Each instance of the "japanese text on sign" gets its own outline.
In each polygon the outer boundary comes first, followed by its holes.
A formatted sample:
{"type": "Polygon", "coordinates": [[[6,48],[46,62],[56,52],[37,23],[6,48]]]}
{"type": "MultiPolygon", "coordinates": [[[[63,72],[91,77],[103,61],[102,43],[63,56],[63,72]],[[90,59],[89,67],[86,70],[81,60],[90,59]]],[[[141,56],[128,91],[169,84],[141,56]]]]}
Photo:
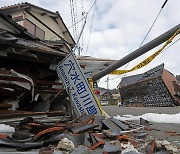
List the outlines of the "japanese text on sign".
{"type": "Polygon", "coordinates": [[[57,69],[58,74],[62,80],[66,88],[69,88],[71,92],[71,97],[75,107],[80,115],[86,113],[86,114],[101,115],[102,113],[102,112],[99,107],[92,92],[90,87],[82,71],[73,54],[74,53],[70,53],[62,62],[58,64],[57,69]]]}

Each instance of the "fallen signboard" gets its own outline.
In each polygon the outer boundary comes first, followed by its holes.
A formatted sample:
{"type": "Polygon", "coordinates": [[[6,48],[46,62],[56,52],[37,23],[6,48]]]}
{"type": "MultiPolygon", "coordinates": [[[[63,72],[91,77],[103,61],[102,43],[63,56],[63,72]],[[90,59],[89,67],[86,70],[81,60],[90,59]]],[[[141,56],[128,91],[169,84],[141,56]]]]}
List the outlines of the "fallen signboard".
{"type": "Polygon", "coordinates": [[[99,115],[103,115],[104,113],[100,105],[97,101],[85,76],[81,70],[80,66],[75,57],[73,53],[71,53],[67,56],[58,64],[56,69],[58,74],[67,90],[70,89],[70,94],[74,105],[79,115],[86,114],[99,115]]]}

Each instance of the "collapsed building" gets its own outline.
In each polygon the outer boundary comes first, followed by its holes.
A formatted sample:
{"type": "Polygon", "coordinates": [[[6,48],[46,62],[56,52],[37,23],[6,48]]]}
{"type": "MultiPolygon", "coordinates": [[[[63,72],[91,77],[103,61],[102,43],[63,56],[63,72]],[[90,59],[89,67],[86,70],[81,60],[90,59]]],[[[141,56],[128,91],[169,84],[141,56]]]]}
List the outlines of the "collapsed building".
{"type": "MultiPolygon", "coordinates": [[[[66,153],[119,153],[130,146],[147,150],[147,153],[154,153],[156,145],[154,141],[149,141],[147,147],[140,142],[140,138],[146,138],[147,133],[141,131],[143,128],[149,130],[148,125],[149,122],[143,119],[140,120],[140,124],[126,121],[122,122],[114,118],[106,118],[105,116],[83,115],[70,121],[67,116],[68,110],[66,98],[67,94],[59,79],[55,70],[56,66],[71,50],[75,44],[71,36],[58,13],[54,13],[44,9],[28,3],[24,3],[5,7],[0,9],[0,23],[0,111],[0,153],[62,153],[62,151],[66,153]],[[66,112],[59,112],[65,108],[66,112]],[[46,112],[57,110],[58,112],[46,112]],[[30,111],[42,111],[40,112],[28,112],[30,111]],[[22,110],[12,112],[11,110],[22,110]]],[[[82,62],[83,68],[87,68],[86,57],[82,62]]],[[[125,153],[137,153],[137,149],[132,149],[135,150],[125,153]]],[[[162,145],[159,146],[167,151],[162,145]]],[[[90,68],[87,73],[91,73],[90,68]]],[[[107,62],[103,66],[107,66],[107,62]]]]}
{"type": "MultiPolygon", "coordinates": [[[[54,106],[53,104],[61,101],[68,96],[59,79],[55,70],[58,63],[71,52],[73,47],[75,46],[75,42],[58,12],[55,13],[35,5],[26,2],[0,8],[0,18],[1,22],[0,26],[1,30],[0,40],[1,38],[0,47],[1,48],[0,55],[1,73],[0,71],[1,91],[0,98],[1,108],[6,109],[10,108],[17,103],[19,107],[16,107],[16,109],[32,111],[48,111],[49,105],[54,106]],[[38,108],[34,106],[39,106],[38,108]]],[[[77,59],[87,78],[89,77],[94,73],[112,64],[115,61],[108,59],[101,59],[85,56],[79,56],[77,59]]]]}
{"type": "Polygon", "coordinates": [[[162,64],[144,73],[132,76],[130,76],[122,78],[122,80],[119,85],[119,89],[122,99],[123,105],[126,106],[169,106],[180,105],[180,90],[176,79],[174,75],[165,69],[164,68],[164,64],[162,64]]]}
{"type": "Polygon", "coordinates": [[[63,100],[63,99],[67,97],[67,93],[60,82],[56,70],[56,66],[71,50],[76,45],[72,37],[58,12],[55,13],[50,11],[28,3],[22,3],[14,5],[0,8],[0,75],[0,110],[8,109],[28,111],[42,111],[46,112],[55,108],[53,104],[63,100]],[[51,103],[51,109],[49,108],[51,103]]]}

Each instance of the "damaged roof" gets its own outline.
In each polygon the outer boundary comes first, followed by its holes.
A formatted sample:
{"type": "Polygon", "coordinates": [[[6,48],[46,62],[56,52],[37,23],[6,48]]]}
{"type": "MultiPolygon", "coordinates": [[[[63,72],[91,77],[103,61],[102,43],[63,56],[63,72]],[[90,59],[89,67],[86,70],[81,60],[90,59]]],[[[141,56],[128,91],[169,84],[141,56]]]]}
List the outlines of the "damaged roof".
{"type": "Polygon", "coordinates": [[[1,20],[0,29],[1,29],[11,32],[15,32],[15,34],[18,34],[22,36],[27,37],[34,39],[38,39],[38,38],[28,32],[27,33],[27,29],[18,24],[13,20],[12,21],[12,17],[9,15],[0,10],[0,22],[1,20]],[[4,23],[4,27],[3,25],[4,23]]]}
{"type": "Polygon", "coordinates": [[[123,77],[120,84],[120,87],[123,87],[134,84],[135,83],[145,80],[146,80],[159,77],[161,76],[164,68],[164,64],[162,64],[144,73],[136,75],[131,76],[123,77]]]}
{"type": "Polygon", "coordinates": [[[63,34],[69,39],[72,41],[68,43],[70,43],[73,48],[75,44],[75,42],[69,31],[64,22],[61,16],[58,11],[54,12],[48,10],[43,8],[27,2],[24,3],[20,3],[8,6],[1,7],[0,10],[8,14],[11,14],[13,12],[17,12],[18,9],[18,11],[21,10],[33,11],[38,12],[42,15],[47,15],[51,17],[57,21],[60,25],[62,25],[63,30],[63,34]]]}
{"type": "Polygon", "coordinates": [[[23,9],[27,8],[32,7],[34,8],[50,14],[52,15],[56,15],[57,17],[57,14],[53,12],[43,8],[27,2],[21,2],[23,3],[19,3],[7,6],[1,7],[0,9],[6,12],[12,12],[17,10],[18,9],[23,9]]]}
{"type": "Polygon", "coordinates": [[[40,54],[47,54],[52,56],[47,57],[46,55],[46,60],[43,61],[47,63],[48,63],[55,58],[57,59],[58,57],[61,59],[62,59],[70,52],[63,50],[63,46],[67,46],[66,45],[65,41],[41,41],[36,37],[29,33],[25,28],[18,24],[14,21],[12,19],[10,16],[1,11],[0,12],[0,20],[1,22],[0,27],[1,31],[0,38],[0,44],[4,46],[1,46],[1,51],[3,51],[10,54],[11,53],[12,55],[12,53],[20,56],[21,55],[28,56],[29,52],[34,52],[30,54],[37,54],[35,58],[33,55],[33,60],[35,59],[40,62],[41,62],[40,58],[41,56],[45,57],[44,56],[40,54]],[[50,59],[48,62],[47,59],[50,59]],[[15,51],[18,50],[17,52],[15,51]]]}

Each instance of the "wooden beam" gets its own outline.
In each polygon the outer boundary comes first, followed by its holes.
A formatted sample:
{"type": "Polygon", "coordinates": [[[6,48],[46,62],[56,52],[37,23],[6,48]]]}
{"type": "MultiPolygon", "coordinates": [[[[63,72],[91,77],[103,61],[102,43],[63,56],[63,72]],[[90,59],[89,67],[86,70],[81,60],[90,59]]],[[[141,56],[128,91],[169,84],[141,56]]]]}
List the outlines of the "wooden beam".
{"type": "MultiPolygon", "coordinates": [[[[22,78],[9,76],[0,76],[0,80],[9,81],[15,81],[22,82],[26,82],[31,83],[27,80],[22,78]]],[[[32,81],[36,84],[45,85],[62,85],[62,83],[51,81],[38,80],[34,80],[32,81]]]]}

